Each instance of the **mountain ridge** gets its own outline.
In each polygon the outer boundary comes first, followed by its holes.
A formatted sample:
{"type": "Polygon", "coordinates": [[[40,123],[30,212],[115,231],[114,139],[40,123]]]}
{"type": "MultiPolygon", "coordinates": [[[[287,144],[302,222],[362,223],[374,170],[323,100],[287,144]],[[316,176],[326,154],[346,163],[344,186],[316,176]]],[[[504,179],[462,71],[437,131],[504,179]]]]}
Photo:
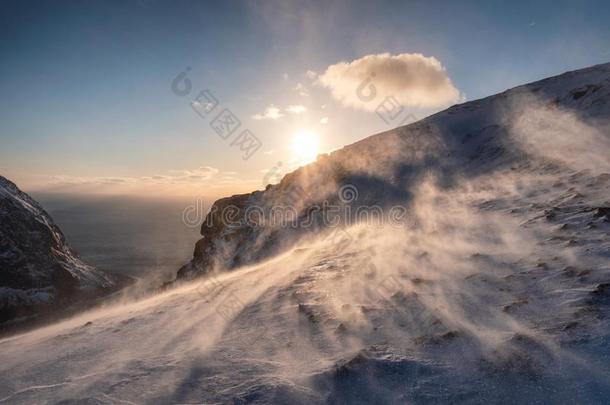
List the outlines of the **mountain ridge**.
{"type": "Polygon", "coordinates": [[[333,192],[343,185],[355,183],[364,190],[372,186],[364,178],[372,176],[383,179],[374,185],[374,192],[382,194],[380,199],[370,195],[360,197],[360,205],[372,205],[406,197],[409,180],[417,181],[418,173],[433,171],[442,177],[441,181],[450,183],[456,172],[466,176],[486,170],[493,171],[496,165],[524,163],[528,158],[528,152],[507,135],[511,128],[514,117],[525,114],[527,107],[574,109],[585,115],[586,120],[594,120],[598,116],[604,117],[608,110],[607,100],[610,94],[610,63],[605,63],[524,84],[484,98],[456,105],[411,124],[375,134],[320,157],[317,161],[285,175],[277,185],[269,185],[264,189],[220,199],[212,207],[201,227],[202,238],[196,243],[193,260],[178,270],[177,279],[189,278],[221,269],[231,269],[244,264],[251,264],[274,255],[318,228],[304,230],[302,235],[275,227],[239,225],[228,227],[220,214],[229,207],[235,208],[235,215],[242,219],[249,207],[257,206],[268,213],[271,206],[293,206],[300,217],[311,206],[326,200],[337,201],[333,192]],[[260,241],[267,238],[274,242],[269,243],[260,241]],[[486,156],[487,161],[481,161],[481,156],[486,156]],[[394,164],[379,164],[380,161],[394,164]]]}

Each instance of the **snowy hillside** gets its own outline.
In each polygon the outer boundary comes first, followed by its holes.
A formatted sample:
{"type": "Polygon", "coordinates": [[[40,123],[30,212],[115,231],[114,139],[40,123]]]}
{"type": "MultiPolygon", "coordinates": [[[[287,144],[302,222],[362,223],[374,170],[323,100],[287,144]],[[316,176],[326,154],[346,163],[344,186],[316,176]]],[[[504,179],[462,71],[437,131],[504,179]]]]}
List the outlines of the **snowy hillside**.
{"type": "Polygon", "coordinates": [[[4,177],[0,176],[0,324],[7,321],[20,321],[43,314],[51,314],[80,299],[89,298],[111,288],[115,283],[113,279],[81,261],[68,246],[62,233],[39,204],[4,177]]]}
{"type": "Polygon", "coordinates": [[[414,124],[364,139],[285,177],[280,184],[255,193],[220,200],[204,225],[192,262],[180,271],[180,278],[201,277],[144,300],[119,302],[42,329],[0,341],[0,403],[105,403],[109,404],[220,403],[382,403],[605,403],[610,395],[610,112],[610,68],[610,63],[566,74],[521,87],[485,99],[459,105],[414,124]],[[298,220],[306,219],[308,227],[270,221],[265,215],[277,205],[295,205],[298,220]],[[383,221],[355,221],[358,207],[380,207],[383,221]],[[324,216],[332,205],[341,207],[342,219],[332,227],[324,216]],[[260,208],[258,221],[243,221],[252,205],[260,208]]]}
{"type": "MultiPolygon", "coordinates": [[[[610,172],[608,158],[607,120],[610,114],[610,63],[570,73],[516,88],[494,96],[456,106],[413,124],[372,136],[321,158],[316,162],[285,176],[279,184],[268,186],[265,190],[218,200],[201,227],[202,239],[197,243],[193,260],[178,273],[179,278],[235,267],[264,259],[293,246],[300,238],[323,228],[329,205],[339,204],[341,187],[357,190],[358,198],[350,203],[352,216],[358,207],[380,206],[386,210],[397,203],[407,206],[414,196],[413,187],[425,177],[433,175],[443,187],[451,187],[463,181],[482,177],[528,165],[523,171],[531,173],[533,168],[549,162],[576,170],[587,169],[610,172]],[[276,207],[294,207],[294,218],[289,226],[272,218],[276,207]],[[311,226],[300,226],[306,220],[311,222],[311,226]]],[[[340,223],[351,224],[355,218],[342,218],[340,223]]]]}

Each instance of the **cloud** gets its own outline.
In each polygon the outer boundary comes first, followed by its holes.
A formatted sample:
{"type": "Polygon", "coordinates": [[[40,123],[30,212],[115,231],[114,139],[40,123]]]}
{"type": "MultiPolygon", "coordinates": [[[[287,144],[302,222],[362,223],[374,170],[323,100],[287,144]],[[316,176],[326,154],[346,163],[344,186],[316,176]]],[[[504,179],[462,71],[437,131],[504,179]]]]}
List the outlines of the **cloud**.
{"type": "Polygon", "coordinates": [[[420,54],[403,54],[393,55],[385,52],[384,54],[368,55],[350,62],[339,62],[328,67],[324,73],[318,75],[316,83],[329,89],[334,98],[342,102],[346,106],[373,112],[386,97],[393,97],[404,106],[424,108],[434,108],[447,106],[462,100],[459,90],[452,83],[440,61],[433,57],[427,57],[420,54]]]}
{"type": "Polygon", "coordinates": [[[203,166],[199,168],[194,170],[182,170],[182,178],[189,177],[187,178],[194,179],[207,180],[211,179],[219,173],[218,169],[208,166],[203,166]]]}
{"type": "Polygon", "coordinates": [[[196,193],[204,192],[208,195],[219,198],[230,193],[237,193],[250,191],[260,185],[260,178],[246,178],[237,172],[227,171],[222,171],[216,168],[208,166],[203,166],[193,169],[179,169],[169,170],[161,174],[152,174],[145,176],[124,176],[119,177],[101,176],[85,176],[63,175],[45,176],[45,181],[36,188],[41,191],[76,193],[83,193],[115,195],[139,195],[190,196],[196,193]]]}
{"type": "Polygon", "coordinates": [[[292,114],[299,114],[303,113],[307,111],[307,108],[303,105],[290,105],[286,107],[285,111],[292,114]]]}
{"type": "Polygon", "coordinates": [[[253,119],[258,120],[264,120],[266,119],[277,120],[284,116],[283,115],[278,107],[274,106],[275,105],[270,105],[270,106],[266,108],[264,112],[261,114],[256,114],[252,116],[253,119]]]}
{"type": "MultiPolygon", "coordinates": [[[[218,169],[208,166],[203,166],[196,169],[189,170],[185,169],[179,170],[169,170],[170,175],[166,176],[160,176],[163,179],[156,179],[161,180],[166,183],[187,183],[193,181],[208,181],[213,180],[218,177],[219,174],[227,174],[225,173],[221,173],[218,169]]],[[[152,176],[154,180],[157,176],[153,176],[152,176]]]]}
{"type": "Polygon", "coordinates": [[[297,83],[297,85],[292,89],[295,91],[301,96],[305,97],[309,95],[309,92],[307,88],[301,83],[297,83]]]}
{"type": "Polygon", "coordinates": [[[130,184],[144,183],[169,184],[180,184],[204,180],[212,180],[216,178],[220,175],[225,176],[233,176],[235,172],[221,172],[217,169],[209,166],[203,166],[196,169],[169,170],[167,174],[136,177],[116,177],[94,176],[89,177],[81,176],[60,175],[50,176],[55,184],[72,185],[93,185],[130,184]]]}
{"type": "Polygon", "coordinates": [[[60,175],[54,175],[50,177],[54,184],[71,185],[104,185],[121,184],[134,183],[138,181],[138,178],[132,177],[112,177],[100,176],[90,177],[82,176],[60,175]]]}
{"type": "Polygon", "coordinates": [[[284,113],[294,114],[296,115],[301,114],[307,111],[307,107],[303,105],[299,104],[289,105],[283,109],[272,104],[268,107],[265,110],[262,114],[256,114],[252,116],[253,119],[258,120],[264,120],[268,119],[273,120],[278,120],[284,117],[284,113]]]}

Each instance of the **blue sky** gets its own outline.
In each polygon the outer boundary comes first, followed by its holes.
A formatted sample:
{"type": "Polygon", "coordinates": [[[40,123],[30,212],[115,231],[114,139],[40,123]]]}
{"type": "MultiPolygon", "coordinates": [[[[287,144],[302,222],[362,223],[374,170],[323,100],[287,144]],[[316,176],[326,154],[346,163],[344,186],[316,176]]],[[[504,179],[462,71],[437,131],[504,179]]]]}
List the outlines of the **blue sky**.
{"type": "MultiPolygon", "coordinates": [[[[391,127],[372,111],[345,105],[316,80],[331,66],[377,54],[418,54],[438,61],[462,100],[477,99],[529,81],[610,60],[610,3],[601,1],[543,1],[529,2],[488,1],[454,2],[426,1],[380,2],[314,2],[248,1],[207,2],[136,0],[132,1],[104,1],[2,2],[0,17],[0,90],[0,173],[18,182],[23,188],[81,192],[146,192],[155,190],[166,193],[223,194],[263,187],[265,172],[281,161],[284,171],[300,163],[290,146],[296,134],[303,130],[318,137],[320,152],[328,151],[391,127]],[[229,108],[263,145],[249,160],[244,160],[241,151],[213,131],[208,121],[195,114],[188,103],[200,89],[209,89],[223,108],[229,108]],[[171,81],[188,66],[193,92],[184,98],[171,92],[171,81]],[[259,119],[270,106],[279,110],[279,119],[259,119]],[[302,106],[304,111],[293,114],[288,106],[302,106]]],[[[409,104],[408,110],[420,117],[447,107],[440,105],[423,107],[409,104]]]]}

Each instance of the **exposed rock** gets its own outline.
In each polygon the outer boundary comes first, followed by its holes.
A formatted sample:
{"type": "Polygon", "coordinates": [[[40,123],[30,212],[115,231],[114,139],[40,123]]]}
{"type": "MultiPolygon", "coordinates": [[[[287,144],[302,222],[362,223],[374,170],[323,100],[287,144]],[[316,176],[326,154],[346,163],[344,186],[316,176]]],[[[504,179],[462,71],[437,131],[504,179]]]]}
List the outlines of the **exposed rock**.
{"type": "Polygon", "coordinates": [[[111,277],[82,262],[67,244],[64,236],[51,218],[37,202],[4,177],[0,176],[0,324],[10,321],[30,320],[44,314],[50,314],[63,309],[77,301],[95,297],[111,289],[117,283],[111,277]]]}
{"type": "Polygon", "coordinates": [[[598,207],[594,209],[593,213],[594,217],[599,218],[604,218],[607,222],[610,218],[610,207],[598,207]]]}
{"type": "Polygon", "coordinates": [[[610,283],[606,282],[605,283],[601,283],[596,286],[594,290],[590,294],[589,303],[593,305],[600,306],[606,306],[610,305],[610,283]]]}
{"type": "Polygon", "coordinates": [[[444,344],[452,341],[462,336],[463,336],[462,332],[455,330],[451,330],[441,334],[420,336],[414,339],[414,343],[418,345],[427,346],[435,346],[444,344]]]}

